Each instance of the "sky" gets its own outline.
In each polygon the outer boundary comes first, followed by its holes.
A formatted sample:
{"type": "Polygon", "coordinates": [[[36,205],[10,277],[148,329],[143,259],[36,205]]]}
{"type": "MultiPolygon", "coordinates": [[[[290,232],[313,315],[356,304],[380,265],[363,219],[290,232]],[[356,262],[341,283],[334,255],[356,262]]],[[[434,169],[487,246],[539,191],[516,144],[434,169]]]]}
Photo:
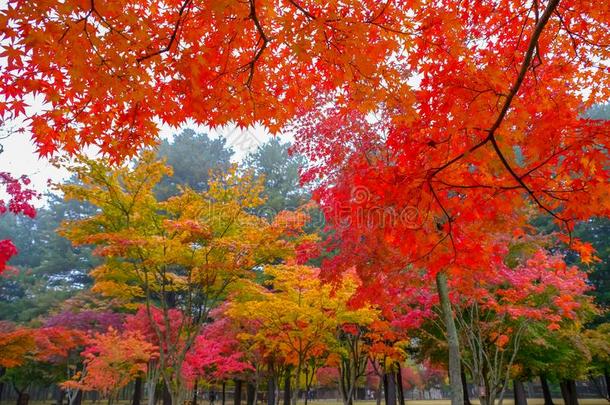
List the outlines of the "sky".
{"type": "MultiPolygon", "coordinates": [[[[0,155],[0,172],[5,171],[10,173],[15,177],[26,175],[31,179],[33,188],[42,194],[49,192],[52,188],[48,182],[60,182],[70,176],[65,169],[55,167],[45,158],[40,158],[36,153],[35,148],[30,138],[30,133],[13,133],[8,138],[0,140],[4,150],[0,155]]],[[[186,128],[191,128],[198,132],[207,133],[211,138],[222,137],[227,138],[227,146],[232,147],[235,153],[234,160],[238,162],[251,152],[255,151],[260,145],[273,137],[265,128],[258,126],[242,130],[233,126],[227,126],[220,128],[213,129],[186,123],[182,128],[161,127],[160,134],[161,139],[169,139],[186,128]]],[[[45,201],[43,198],[35,202],[36,206],[43,206],[45,201]]],[[[89,151],[88,155],[94,157],[95,153],[89,151]]],[[[0,192],[0,200],[4,197],[0,192]]]]}

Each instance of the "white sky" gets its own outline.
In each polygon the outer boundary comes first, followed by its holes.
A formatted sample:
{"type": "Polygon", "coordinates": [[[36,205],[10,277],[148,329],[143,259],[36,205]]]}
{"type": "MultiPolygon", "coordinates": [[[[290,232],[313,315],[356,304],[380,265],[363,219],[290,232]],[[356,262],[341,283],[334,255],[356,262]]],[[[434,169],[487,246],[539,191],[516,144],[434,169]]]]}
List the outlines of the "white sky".
{"type": "MultiPolygon", "coordinates": [[[[59,182],[68,177],[69,173],[65,170],[54,167],[47,159],[38,157],[33,144],[28,133],[14,133],[6,139],[0,140],[4,148],[4,152],[0,156],[0,171],[6,171],[17,177],[26,174],[32,181],[32,187],[42,194],[51,191],[48,182],[59,182]]],[[[198,132],[208,133],[212,138],[224,136],[227,140],[227,146],[232,147],[235,153],[234,160],[239,162],[249,153],[255,150],[260,145],[272,137],[265,128],[259,126],[244,130],[240,130],[232,125],[212,130],[208,128],[185,124],[181,129],[174,129],[167,127],[161,127],[161,137],[165,139],[170,138],[185,128],[191,128],[198,132]]],[[[34,204],[40,206],[45,203],[42,198],[34,204]]],[[[0,191],[0,200],[5,196],[0,191]]]]}

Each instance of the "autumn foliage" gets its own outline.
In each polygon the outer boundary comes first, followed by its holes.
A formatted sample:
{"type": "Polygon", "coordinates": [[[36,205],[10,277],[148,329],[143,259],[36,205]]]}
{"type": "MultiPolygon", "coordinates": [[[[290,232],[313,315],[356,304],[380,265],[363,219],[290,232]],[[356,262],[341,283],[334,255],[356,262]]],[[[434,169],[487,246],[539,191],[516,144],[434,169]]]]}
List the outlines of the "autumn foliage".
{"type": "MultiPolygon", "coordinates": [[[[548,371],[550,360],[521,356],[533,347],[558,347],[607,371],[605,325],[580,336],[589,316],[600,312],[588,296],[589,282],[582,269],[599,262],[592,245],[574,236],[576,225],[592,217],[610,217],[610,122],[587,114],[590,108],[610,100],[610,11],[606,4],[589,0],[480,1],[264,0],[229,1],[171,0],[9,0],[0,12],[0,120],[15,120],[30,134],[40,157],[64,154],[76,181],[58,186],[66,198],[93,205],[92,214],[65,221],[59,232],[78,247],[93,246],[100,262],[91,272],[93,289],[124,315],[58,313],[38,325],[0,327],[0,366],[16,371],[30,364],[76,363],[63,386],[70,390],[98,390],[111,398],[132,379],[148,374],[151,399],[159,379],[175,405],[180,405],[199,380],[221,384],[232,378],[258,387],[264,379],[275,396],[292,384],[292,403],[316,381],[336,379],[345,405],[351,405],[356,388],[368,378],[387,393],[391,386],[421,386],[425,371],[448,365],[454,405],[462,404],[462,372],[484,388],[483,403],[502,397],[510,379],[548,371]],[[264,179],[234,164],[198,189],[179,185],[176,195],[161,198],[155,187],[173,172],[152,150],[162,124],[177,128],[187,123],[215,127],[235,124],[239,129],[258,124],[295,139],[293,151],[305,157],[300,179],[312,190],[313,204],[325,219],[325,228],[313,231],[303,208],[262,217],[264,179]],[[414,351],[426,366],[418,370],[409,360],[414,351]],[[82,155],[91,148],[100,153],[100,160],[82,155]],[[571,345],[569,335],[588,343],[571,345]]],[[[34,216],[28,180],[0,172],[0,182],[12,200],[0,203],[0,211],[34,216]]],[[[0,273],[17,250],[10,240],[0,240],[0,273]]],[[[560,364],[561,380],[583,376],[560,364]]]]}

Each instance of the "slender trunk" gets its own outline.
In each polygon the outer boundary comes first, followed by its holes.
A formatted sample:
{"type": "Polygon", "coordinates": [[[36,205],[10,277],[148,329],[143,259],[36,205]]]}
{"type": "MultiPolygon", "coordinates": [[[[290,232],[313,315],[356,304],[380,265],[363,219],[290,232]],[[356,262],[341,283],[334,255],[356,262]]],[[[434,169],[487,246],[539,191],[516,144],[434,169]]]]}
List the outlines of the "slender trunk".
{"type": "MultiPolygon", "coordinates": [[[[163,401],[163,405],[172,405],[172,397],[170,392],[165,381],[164,380],[162,385],[163,387],[163,395],[162,397],[163,401]]],[[[173,404],[176,405],[178,404],[173,404]]]]}
{"type": "Polygon", "coordinates": [[[248,382],[247,385],[246,390],[247,388],[247,405],[254,405],[255,401],[255,386],[252,382],[248,382]]]}
{"type": "Polygon", "coordinates": [[[3,367],[0,367],[0,401],[2,401],[2,399],[4,388],[4,382],[2,379],[6,371],[7,370],[3,367]]]}
{"type": "Polygon", "coordinates": [[[57,389],[57,400],[56,405],[63,405],[65,396],[65,392],[62,388],[58,386],[57,389]]]}
{"type": "Polygon", "coordinates": [[[135,379],[134,390],[132,401],[132,405],[140,405],[141,401],[142,391],[142,377],[140,376],[135,379]]]}
{"type": "Polygon", "coordinates": [[[544,405],[554,405],[548,382],[545,376],[540,376],[540,380],[543,394],[544,401],[544,405]]]}
{"type": "Polygon", "coordinates": [[[604,372],[604,376],[606,385],[606,397],[609,401],[610,399],[610,370],[609,368],[605,368],[604,372]]]}
{"type": "Polygon", "coordinates": [[[224,380],[222,383],[222,390],[221,399],[222,405],[225,405],[226,395],[226,383],[224,380]]]}
{"type": "Polygon", "coordinates": [[[347,360],[343,359],[341,363],[339,379],[339,391],[342,397],[343,405],[351,405],[348,391],[347,382],[349,378],[349,369],[347,364],[347,360]]]}
{"type": "Polygon", "coordinates": [[[300,393],[300,388],[301,366],[301,361],[299,361],[299,362],[296,369],[294,384],[292,391],[291,405],[296,405],[297,403],[298,397],[300,393]]]}
{"type": "Polygon", "coordinates": [[[448,288],[447,277],[444,272],[437,272],[436,279],[438,293],[445,324],[449,351],[449,375],[451,391],[451,405],[463,405],[464,401],[461,379],[461,362],[458,336],[450,301],[448,288]]]}
{"type": "Polygon", "coordinates": [[[275,388],[275,394],[274,392],[275,400],[275,404],[273,405],[280,405],[281,398],[280,397],[280,380],[279,382],[280,377],[278,374],[274,374],[273,381],[275,388]]]}
{"type": "Polygon", "coordinates": [[[376,395],[376,405],[381,405],[381,397],[383,382],[383,378],[380,377],[379,382],[377,386],[376,395]]]}
{"type": "Polygon", "coordinates": [[[467,381],[466,374],[463,367],[461,369],[461,379],[463,392],[464,398],[464,405],[471,405],[471,403],[469,399],[469,391],[467,381]]]}
{"type": "Polygon", "coordinates": [[[524,386],[522,381],[518,380],[513,380],[514,402],[515,405],[527,405],[527,398],[524,386]]]}
{"type": "Polygon", "coordinates": [[[196,377],[195,379],[193,389],[193,396],[192,405],[197,405],[197,400],[198,392],[197,394],[198,388],[198,381],[196,377]]]}
{"type": "Polygon", "coordinates": [[[400,364],[398,366],[396,377],[396,382],[398,390],[398,397],[400,405],[405,405],[404,391],[403,389],[402,378],[402,374],[400,364]]]}
{"type": "Polygon", "coordinates": [[[287,370],[286,372],[284,384],[284,396],[283,405],[290,405],[291,401],[291,381],[290,370],[287,370]]]}
{"type": "Polygon", "coordinates": [[[234,397],[234,405],[241,405],[242,387],[242,381],[240,380],[235,380],[234,397]]]}
{"type": "Polygon", "coordinates": [[[275,378],[273,374],[271,374],[268,379],[267,394],[267,405],[275,405],[275,378]]]}
{"type": "Polygon", "coordinates": [[[396,398],[396,386],[394,378],[394,373],[384,373],[384,383],[385,391],[386,405],[397,405],[396,398]]]}
{"type": "Polygon", "coordinates": [[[156,367],[156,363],[152,362],[149,362],[146,383],[145,382],[147,397],[147,405],[156,405],[156,390],[157,386],[159,369],[156,367]]]}
{"type": "Polygon", "coordinates": [[[69,404],[72,405],[80,405],[82,404],[83,392],[82,390],[78,390],[78,391],[74,399],[73,403],[69,404]]]}

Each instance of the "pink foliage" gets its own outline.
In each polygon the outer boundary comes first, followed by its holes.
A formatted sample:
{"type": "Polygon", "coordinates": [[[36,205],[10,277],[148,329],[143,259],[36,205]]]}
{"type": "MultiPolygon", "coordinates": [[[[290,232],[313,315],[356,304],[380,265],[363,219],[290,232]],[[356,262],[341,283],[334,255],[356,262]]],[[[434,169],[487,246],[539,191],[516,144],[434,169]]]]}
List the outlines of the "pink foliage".
{"type": "MultiPolygon", "coordinates": [[[[3,186],[10,199],[7,202],[0,198],[0,216],[8,212],[15,214],[22,214],[32,218],[36,215],[35,207],[29,202],[39,194],[33,190],[28,188],[30,181],[27,176],[23,176],[16,178],[6,172],[0,172],[0,186],[3,186]]],[[[10,260],[10,258],[18,253],[18,251],[14,244],[9,240],[0,240],[0,273],[7,269],[6,263],[10,260]]]]}
{"type": "Polygon", "coordinates": [[[319,385],[323,387],[332,387],[336,386],[340,378],[339,371],[336,367],[320,367],[316,372],[316,378],[319,385]]]}
{"type": "Polygon", "coordinates": [[[224,380],[241,373],[254,370],[251,364],[246,361],[244,352],[240,351],[239,343],[228,318],[221,318],[206,326],[202,334],[197,337],[192,348],[188,353],[183,368],[183,374],[187,380],[192,381],[197,377],[204,377],[210,380],[224,380]]]}

